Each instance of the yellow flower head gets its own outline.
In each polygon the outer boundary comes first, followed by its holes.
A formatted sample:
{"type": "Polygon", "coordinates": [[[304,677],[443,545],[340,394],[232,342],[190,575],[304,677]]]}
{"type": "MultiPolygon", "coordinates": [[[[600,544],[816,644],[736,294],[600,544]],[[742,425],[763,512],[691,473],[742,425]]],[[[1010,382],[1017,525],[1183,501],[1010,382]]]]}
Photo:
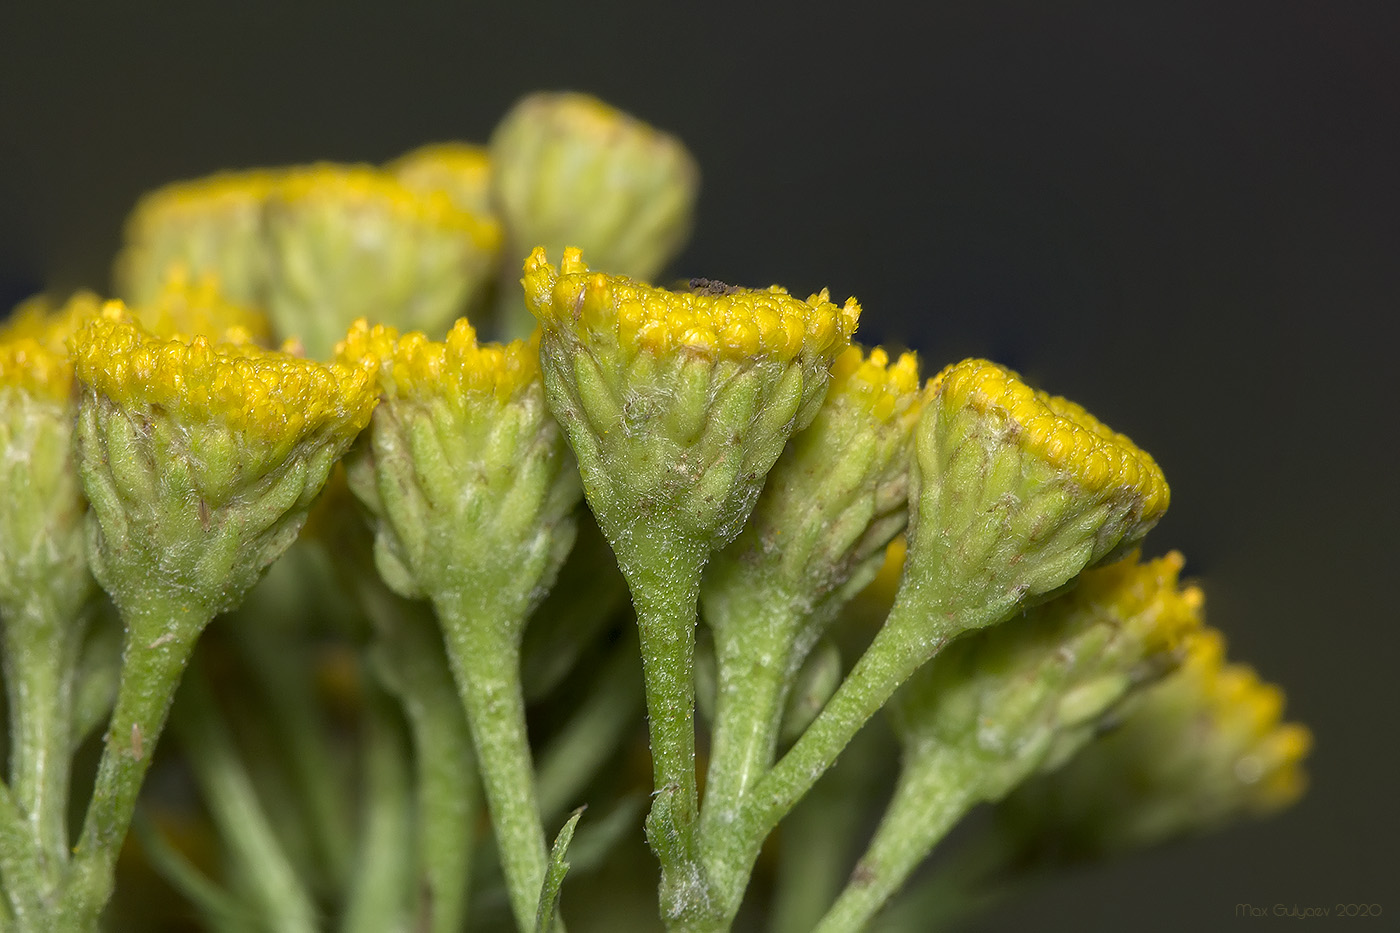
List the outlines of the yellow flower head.
{"type": "Polygon", "coordinates": [[[481,251],[493,254],[500,244],[500,226],[492,219],[480,217],[460,208],[445,191],[416,189],[373,167],[361,165],[346,166],[323,163],[304,168],[285,171],[271,194],[280,202],[293,206],[341,211],[351,218],[363,214],[390,219],[407,225],[463,234],[481,251]]]}
{"type": "Polygon", "coordinates": [[[32,297],[17,307],[11,317],[0,325],[0,386],[10,385],[33,396],[61,401],[73,396],[73,369],[67,348],[68,338],[98,314],[101,304],[97,296],[89,292],[78,292],[60,309],[54,310],[43,296],[32,297]]]}
{"type": "Polygon", "coordinates": [[[140,325],[120,302],[108,302],[98,318],[90,322],[70,340],[77,377],[96,392],[128,410],[158,406],[175,419],[195,423],[219,423],[236,432],[273,442],[291,440],[314,431],[326,430],[347,442],[366,426],[376,400],[372,367],[317,363],[243,343],[211,343],[207,337],[161,340],[140,325]]]}
{"type": "Polygon", "coordinates": [[[1179,586],[1179,576],[1185,560],[1180,552],[1173,551],[1158,559],[1142,562],[1133,557],[1083,572],[1073,598],[1101,607],[1099,611],[1126,622],[1152,651],[1171,651],[1197,637],[1201,628],[1205,594],[1195,585],[1179,586]]]}
{"type": "Polygon", "coordinates": [[[1176,694],[1167,699],[1194,707],[1200,723],[1208,723],[1213,745],[1226,760],[1222,762],[1237,783],[1244,805],[1253,812],[1266,813],[1292,805],[1303,793],[1307,783],[1302,763],[1312,747],[1312,733],[1302,724],[1282,722],[1285,698],[1280,687],[1263,682],[1248,665],[1225,663],[1225,641],[1218,631],[1204,630],[1188,639],[1184,666],[1162,689],[1176,694]]]}
{"type": "Polygon", "coordinates": [[[203,336],[212,343],[257,344],[265,346],[270,339],[269,321],[260,312],[229,301],[222,295],[216,274],[208,273],[194,279],[182,263],[168,267],[165,281],[159,293],[149,302],[130,308],[139,323],[154,335],[190,341],[194,336],[203,336]]]}
{"type": "Polygon", "coordinates": [[[535,249],[526,262],[524,282],[529,305],[546,329],[584,332],[615,343],[621,350],[661,355],[679,351],[702,357],[740,360],[760,356],[787,363],[800,355],[833,357],[848,344],[861,312],[853,298],[840,307],[831,302],[826,290],[801,302],[776,285],[762,290],[713,288],[676,293],[623,277],[591,272],[577,248],[565,249],[559,270],[548,263],[543,247],[535,249]]]}
{"type": "Polygon", "coordinates": [[[352,364],[368,358],[380,360],[380,380],[383,391],[392,398],[440,398],[458,407],[476,396],[489,395],[504,403],[523,389],[539,382],[538,336],[505,344],[478,344],[476,332],[464,317],[457,321],[443,342],[432,341],[419,331],[400,336],[395,329],[386,325],[371,326],[363,318],[355,322],[345,340],[335,348],[337,359],[352,364]]]}
{"type": "Polygon", "coordinates": [[[828,404],[837,399],[848,399],[868,411],[877,419],[887,422],[895,420],[910,426],[917,420],[926,399],[920,391],[920,379],[917,359],[914,353],[904,352],[893,364],[882,347],[874,347],[867,356],[858,346],[851,346],[838,355],[833,363],[831,382],[828,392],[828,404]]]}
{"type": "Polygon", "coordinates": [[[463,211],[444,190],[417,191],[383,171],[371,167],[322,164],[286,172],[268,200],[266,223],[269,253],[268,310],[281,336],[301,339],[312,357],[325,358],[355,318],[365,317],[439,336],[458,318],[495,271],[502,230],[494,219],[463,211]]]}
{"type": "Polygon", "coordinates": [[[445,193],[462,209],[478,216],[490,216],[493,212],[490,196],[491,163],[488,151],[483,147],[465,143],[450,142],[426,145],[404,155],[384,167],[402,183],[417,192],[441,191],[445,193]]]}
{"type": "Polygon", "coordinates": [[[128,301],[138,305],[155,299],[165,284],[169,267],[182,264],[194,277],[214,273],[227,297],[238,303],[260,303],[266,279],[266,256],[262,228],[264,205],[279,181],[279,172],[262,170],[221,173],[201,179],[170,184],[143,197],[130,216],[125,229],[125,246],[115,265],[118,290],[128,301]]]}
{"type": "Polygon", "coordinates": [[[946,367],[934,380],[944,408],[968,408],[998,418],[1021,445],[1056,469],[1072,474],[1081,487],[1092,492],[1105,491],[1115,487],[1131,491],[1140,501],[1140,522],[1151,525],[1166,511],[1170,500],[1169,488],[1154,459],[1125,436],[1112,430],[1076,403],[1030,388],[1016,373],[987,360],[971,359],[946,367]]]}

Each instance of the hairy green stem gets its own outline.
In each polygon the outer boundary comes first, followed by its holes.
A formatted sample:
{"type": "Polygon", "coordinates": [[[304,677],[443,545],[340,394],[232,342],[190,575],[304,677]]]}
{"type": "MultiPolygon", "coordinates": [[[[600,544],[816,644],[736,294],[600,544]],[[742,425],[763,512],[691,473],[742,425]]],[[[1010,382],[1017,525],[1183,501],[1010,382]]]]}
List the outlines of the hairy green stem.
{"type": "Polygon", "coordinates": [[[418,855],[418,913],[416,929],[438,933],[461,931],[466,918],[475,821],[480,802],[481,791],[468,723],[443,650],[442,639],[434,619],[405,603],[391,625],[380,626],[383,657],[392,670],[393,689],[403,705],[413,742],[416,765],[416,840],[418,855]]]}
{"type": "Polygon", "coordinates": [[[462,598],[437,600],[437,607],[451,665],[472,737],[514,917],[520,930],[532,930],[546,867],[546,841],[537,798],[520,678],[520,634],[523,618],[501,618],[502,611],[462,598]]]}
{"type": "Polygon", "coordinates": [[[70,775],[73,687],[78,650],[82,643],[83,627],[79,619],[67,618],[50,599],[36,597],[3,619],[4,671],[10,721],[10,790],[14,804],[26,828],[40,888],[31,895],[51,910],[68,860],[67,810],[70,775]]]}
{"type": "Polygon", "coordinates": [[[212,616],[203,606],[152,585],[124,608],[125,648],[115,707],[108,728],[93,791],[65,882],[58,928],[77,931],[93,929],[113,889],[116,859],[133,817],[140,788],[168,714],[171,701],[198,636],[212,616]]]}
{"type": "Polygon", "coordinates": [[[975,802],[981,768],[976,760],[951,750],[939,749],[921,753],[917,765],[904,767],[892,799],[869,846],[858,863],[845,889],[817,926],[814,933],[851,933],[865,929],[876,913],[903,884],[936,845],[975,802]]]}
{"type": "Polygon", "coordinates": [[[741,604],[752,613],[744,619],[713,620],[718,679],[715,714],[704,803],[700,819],[700,834],[707,861],[725,861],[730,854],[711,848],[729,837],[729,827],[737,820],[747,796],[772,765],[782,721],[785,701],[791,685],[794,633],[798,621],[787,600],[776,593],[764,593],[771,598],[743,599],[741,604]]]}

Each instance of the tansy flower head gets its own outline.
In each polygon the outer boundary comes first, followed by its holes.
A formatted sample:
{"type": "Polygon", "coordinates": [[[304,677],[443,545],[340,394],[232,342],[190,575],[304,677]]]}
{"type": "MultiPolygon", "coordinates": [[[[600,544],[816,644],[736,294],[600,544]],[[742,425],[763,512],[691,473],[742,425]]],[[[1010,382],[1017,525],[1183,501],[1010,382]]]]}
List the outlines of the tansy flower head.
{"type": "Polygon", "coordinates": [[[377,362],[384,399],[372,421],[370,440],[347,461],[351,487],[375,518],[376,561],[386,582],[401,595],[437,597],[461,590],[463,580],[491,581],[512,594],[519,612],[547,588],[573,541],[572,512],[581,492],[563,434],[546,408],[535,340],[481,345],[466,318],[459,319],[443,341],[431,341],[418,331],[401,336],[391,327],[358,321],[336,350],[339,360],[377,362]]]}
{"type": "Polygon", "coordinates": [[[624,354],[646,352],[655,355],[683,352],[709,358],[738,360],[761,356],[787,363],[801,354],[831,359],[847,346],[860,315],[859,305],[851,298],[842,306],[833,305],[825,291],[804,301],[793,298],[783,288],[706,290],[673,292],[620,276],[592,272],[577,248],[565,249],[559,270],[548,263],[544,249],[537,247],[526,262],[524,283],[530,308],[548,330],[587,331],[592,337],[615,344],[624,354]]]}
{"type": "Polygon", "coordinates": [[[147,586],[167,586],[189,595],[211,614],[231,608],[294,537],[334,463],[366,424],[377,400],[372,359],[359,365],[321,364],[243,343],[212,343],[205,337],[163,340],[143,328],[119,302],[111,302],[70,340],[76,375],[84,387],[77,425],[80,470],[101,533],[90,551],[96,577],[126,612],[147,586]]]}
{"type": "Polygon", "coordinates": [[[9,318],[0,324],[0,388],[7,385],[35,396],[62,402],[73,398],[73,369],[66,342],[74,333],[100,312],[101,300],[91,292],[77,292],[60,309],[54,309],[45,296],[37,296],[20,304],[9,318]]]}
{"type": "Polygon", "coordinates": [[[402,156],[385,166],[401,183],[415,191],[424,192],[440,191],[448,195],[459,208],[479,217],[491,216],[494,212],[490,196],[491,163],[489,153],[484,147],[463,143],[450,142],[423,146],[402,156]]]}
{"type": "MultiPolygon", "coordinates": [[[[907,521],[908,465],[913,433],[928,390],[921,390],[917,359],[907,352],[892,363],[882,347],[866,352],[852,345],[835,357],[829,389],[811,425],[794,436],[770,474],[749,522],[741,536],[717,558],[706,584],[707,607],[725,590],[765,591],[758,579],[780,579],[788,596],[799,601],[805,614],[839,588],[833,609],[866,585],[882,565],[885,548],[907,521]]],[[[723,611],[715,606],[708,614],[722,617],[723,611]]]]}
{"type": "Polygon", "coordinates": [[[385,172],[365,166],[319,165],[285,173],[270,195],[267,210],[267,234],[271,243],[268,309],[281,335],[299,337],[312,357],[325,357],[351,322],[360,317],[374,317],[400,327],[420,328],[431,334],[443,333],[491,276],[500,244],[501,230],[494,220],[466,212],[444,191],[415,191],[385,172]]]}
{"type": "Polygon", "coordinates": [[[213,273],[226,297],[237,304],[261,305],[266,287],[267,262],[263,230],[263,208],[279,178],[277,171],[259,170],[221,173],[202,179],[170,184],[143,197],[130,216],[125,229],[125,246],[116,263],[118,292],[135,306],[155,300],[165,285],[170,266],[181,265],[196,279],[213,273]]]}
{"type": "Polygon", "coordinates": [[[1006,803],[1001,819],[1029,853],[1040,853],[1045,842],[1054,842],[1044,854],[1063,859],[1094,858],[1210,830],[1246,814],[1264,815],[1295,803],[1307,786],[1302,763],[1312,746],[1311,732],[1300,724],[1282,722],[1284,696],[1276,686],[1263,683],[1249,667],[1225,663],[1225,642],[1218,631],[1203,629],[1185,635],[1181,668],[1139,694],[1119,726],[1087,746],[1061,770],[1032,782],[1006,803]]]}
{"type": "Polygon", "coordinates": [[[1182,556],[1176,553],[1144,563],[1134,558],[1083,573],[1082,585],[1009,621],[958,639],[921,670],[899,696],[898,721],[911,748],[953,747],[993,763],[987,773],[996,775],[986,796],[999,797],[1036,770],[1056,768],[1095,735],[1100,721],[1134,691],[1142,689],[1176,665],[1183,640],[1200,630],[1202,597],[1198,589],[1178,585],[1182,556]]]}
{"type": "Polygon", "coordinates": [[[924,589],[958,593],[963,602],[980,590],[988,623],[1005,617],[1026,600],[1034,601],[1068,584],[1082,569],[1124,553],[1153,526],[1165,510],[1170,493],[1153,458],[1071,402],[1033,390],[1007,369],[984,360],[967,360],[941,371],[917,429],[914,474],[918,494],[913,515],[907,584],[911,596],[924,589]]]}
{"type": "Polygon", "coordinates": [[[661,514],[701,552],[733,539],[751,508],[763,479],[792,432],[809,424],[826,390],[832,361],[848,344],[860,310],[853,300],[837,307],[822,294],[800,302],[781,289],[672,292],[622,277],[591,272],[576,249],[566,250],[559,269],[551,266],[540,248],[526,262],[524,283],[528,305],[542,325],[541,360],[552,407],[570,435],[593,509],[615,544],[627,524],[661,514]]]}
{"type": "Polygon", "coordinates": [[[355,322],[346,338],[336,348],[336,359],[353,363],[372,356],[380,361],[380,380],[383,391],[391,398],[440,398],[448,404],[460,406],[483,394],[504,402],[532,386],[539,386],[538,336],[505,344],[479,344],[475,330],[464,317],[457,321],[442,342],[431,341],[419,331],[400,336],[390,325],[369,325],[363,318],[355,322]]]}
{"type": "Polygon", "coordinates": [[[652,279],[679,250],[689,232],[699,178],[698,169],[681,142],[588,95],[570,93],[536,93],[521,100],[495,129],[490,143],[494,200],[507,227],[511,248],[518,255],[540,243],[553,254],[570,244],[582,247],[600,270],[645,279],[652,279]]]}

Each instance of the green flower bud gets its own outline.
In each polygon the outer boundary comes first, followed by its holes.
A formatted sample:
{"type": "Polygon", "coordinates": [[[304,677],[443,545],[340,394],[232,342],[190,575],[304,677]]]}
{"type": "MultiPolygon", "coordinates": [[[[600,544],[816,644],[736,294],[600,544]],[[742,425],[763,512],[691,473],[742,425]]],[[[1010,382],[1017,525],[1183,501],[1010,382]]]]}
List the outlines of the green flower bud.
{"type": "Polygon", "coordinates": [[[501,234],[496,221],[464,212],[443,192],[418,193],[386,173],[367,167],[321,165],[286,173],[270,193],[265,214],[270,257],[267,307],[281,337],[299,337],[311,357],[325,357],[353,320],[367,316],[405,329],[414,327],[435,335],[443,334],[494,272],[501,234]]]}
{"type": "Polygon", "coordinates": [[[1013,373],[987,361],[968,360],[945,369],[937,378],[934,399],[926,408],[917,435],[911,501],[918,503],[911,516],[909,556],[902,594],[920,601],[924,590],[959,604],[924,607],[930,613],[977,609],[976,618],[959,623],[976,627],[1001,621],[1019,605],[1044,597],[1072,581],[1083,568],[1119,556],[1157,522],[1169,503],[1169,488],[1152,458],[1072,402],[1032,390],[1013,373]]]}
{"type": "Polygon", "coordinates": [[[567,250],[557,271],[537,248],[526,266],[525,288],[532,311],[542,322],[541,360],[552,408],[567,430],[579,462],[589,502],[618,554],[625,574],[632,537],[663,526],[703,552],[732,540],[749,514],[765,477],[791,434],[810,422],[825,392],[833,359],[847,344],[860,310],[853,300],[838,308],[823,294],[799,302],[778,288],[713,295],[668,292],[624,278],[591,273],[576,250],[567,250]]]}
{"type": "Polygon", "coordinates": [[[429,342],[420,332],[400,336],[391,328],[358,322],[337,352],[341,360],[381,359],[380,382],[385,397],[372,420],[369,443],[358,448],[348,465],[351,487],[376,518],[376,563],[389,585],[404,596],[438,596],[471,590],[494,606],[490,615],[519,624],[548,589],[574,540],[573,513],[581,492],[564,436],[547,410],[534,341],[478,345],[474,329],[461,318],[442,343],[429,342]]]}
{"type": "Polygon", "coordinates": [[[536,245],[555,255],[568,246],[580,247],[599,270],[650,281],[681,248],[689,230],[699,180],[697,165],[679,141],[587,95],[571,93],[536,93],[521,100],[497,127],[490,142],[493,196],[508,231],[510,255],[517,258],[536,245]]]}
{"type": "Polygon", "coordinates": [[[93,510],[89,555],[96,576],[124,613],[149,590],[177,594],[208,617],[234,607],[267,566],[292,542],[332,466],[369,418],[375,399],[372,379],[365,367],[324,366],[246,344],[212,344],[202,335],[189,341],[156,339],[114,302],[72,339],[75,371],[84,388],[77,425],[80,470],[93,510]]]}

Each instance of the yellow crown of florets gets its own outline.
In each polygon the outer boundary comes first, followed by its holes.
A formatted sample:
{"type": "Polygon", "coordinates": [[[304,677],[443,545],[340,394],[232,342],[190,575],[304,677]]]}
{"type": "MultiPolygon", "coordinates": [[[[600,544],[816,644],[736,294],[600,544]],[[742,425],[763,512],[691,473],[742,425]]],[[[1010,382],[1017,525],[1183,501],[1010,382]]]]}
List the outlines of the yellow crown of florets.
{"type": "Polygon", "coordinates": [[[345,340],[336,346],[336,358],[351,364],[367,358],[380,360],[380,382],[385,392],[398,398],[440,397],[454,403],[465,402],[470,395],[490,394],[500,402],[510,401],[519,391],[539,380],[538,331],[528,340],[517,340],[507,344],[478,344],[475,330],[464,317],[455,322],[444,341],[437,342],[416,331],[400,336],[394,328],[383,324],[371,326],[364,319],[356,320],[345,340]]]}
{"type": "Polygon", "coordinates": [[[130,309],[142,325],[154,335],[188,341],[196,336],[204,336],[214,343],[252,343],[265,344],[271,338],[268,319],[258,311],[227,301],[220,292],[218,278],[210,273],[193,280],[184,264],[176,264],[169,268],[159,294],[150,302],[130,309]]]}
{"type": "Polygon", "coordinates": [[[682,350],[710,358],[744,359],[763,355],[787,362],[802,353],[833,356],[848,344],[859,317],[860,306],[851,298],[842,307],[832,303],[826,290],[801,302],[776,285],[762,290],[736,289],[718,293],[672,292],[623,277],[591,272],[576,248],[566,249],[558,271],[548,263],[543,247],[535,249],[525,263],[524,286],[533,309],[545,327],[578,332],[582,330],[616,339],[619,345],[658,354],[682,350]]]}
{"type": "Polygon", "coordinates": [[[387,164],[385,168],[400,179],[411,178],[431,179],[446,176],[460,181],[479,180],[483,186],[490,174],[491,164],[488,150],[483,146],[458,142],[444,142],[425,145],[411,151],[387,164]]]}
{"type": "Polygon", "coordinates": [[[935,390],[949,408],[970,407],[983,413],[1000,412],[1026,447],[1058,469],[1070,471],[1084,488],[1096,491],[1120,486],[1136,490],[1142,501],[1142,519],[1151,520],[1166,512],[1171,492],[1155,460],[1123,434],[1113,431],[1075,402],[1030,388],[1017,374],[1004,367],[986,360],[969,359],[947,367],[935,379],[935,390]]]}
{"type": "Polygon", "coordinates": [[[382,210],[403,222],[468,234],[479,248],[491,252],[499,246],[502,234],[500,226],[494,219],[480,217],[459,207],[447,193],[441,190],[425,191],[410,187],[386,172],[364,165],[349,166],[323,163],[307,167],[285,171],[272,193],[278,200],[297,205],[330,205],[343,210],[382,210]]]}
{"type": "Polygon", "coordinates": [[[859,346],[850,346],[841,352],[833,362],[827,399],[846,398],[855,401],[867,410],[878,420],[888,422],[896,419],[911,426],[917,420],[926,396],[920,390],[918,360],[913,352],[905,352],[891,364],[887,352],[881,347],[874,347],[867,355],[859,346]]]}
{"type": "Polygon", "coordinates": [[[9,319],[0,326],[0,385],[11,385],[31,395],[58,400],[69,398],[73,392],[73,368],[67,346],[67,340],[100,312],[101,301],[95,294],[83,291],[75,294],[61,308],[54,310],[46,297],[36,296],[20,304],[9,319]]]}
{"type": "Polygon", "coordinates": [[[1107,607],[1115,618],[1128,620],[1144,639],[1150,650],[1172,650],[1200,631],[1203,621],[1204,594],[1197,585],[1179,586],[1179,577],[1185,560],[1180,552],[1173,551],[1158,559],[1140,563],[1135,557],[1087,571],[1080,577],[1079,592],[1084,598],[1107,607]]]}
{"type": "Polygon", "coordinates": [[[107,302],[98,318],[88,323],[70,342],[77,377],[95,391],[126,407],[160,406],[175,417],[197,423],[218,422],[236,431],[282,441],[326,428],[348,440],[364,428],[377,399],[371,365],[321,364],[248,344],[212,343],[202,335],[188,341],[159,339],[135,321],[121,302],[107,302]]]}
{"type": "Polygon", "coordinates": [[[205,178],[168,184],[142,197],[133,212],[127,226],[127,241],[138,242],[146,239],[149,231],[162,229],[168,224],[192,216],[202,217],[239,211],[258,210],[277,184],[278,173],[270,170],[251,170],[219,173],[205,178]]]}
{"type": "Polygon", "coordinates": [[[1181,673],[1216,728],[1241,754],[1233,772],[1243,783],[1253,785],[1253,804],[1264,812],[1286,806],[1301,796],[1307,781],[1300,764],[1312,748],[1312,734],[1303,724],[1282,722],[1285,697],[1279,686],[1263,682],[1248,665],[1225,663],[1225,643],[1219,632],[1206,629],[1187,638],[1186,657],[1181,673]]]}

